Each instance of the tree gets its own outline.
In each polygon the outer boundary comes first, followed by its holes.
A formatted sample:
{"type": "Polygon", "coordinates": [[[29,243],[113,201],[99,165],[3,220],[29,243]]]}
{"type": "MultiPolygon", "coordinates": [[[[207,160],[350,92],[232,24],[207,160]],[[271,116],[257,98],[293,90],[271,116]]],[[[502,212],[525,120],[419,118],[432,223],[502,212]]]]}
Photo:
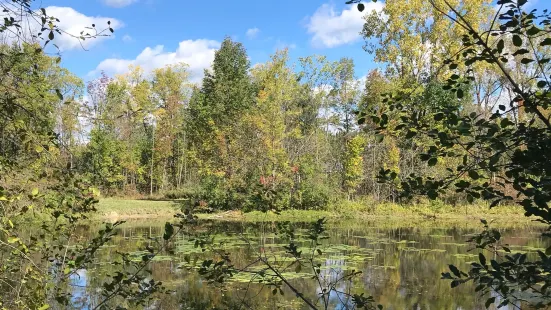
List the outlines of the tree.
{"type": "Polygon", "coordinates": [[[363,136],[357,135],[347,140],[346,145],[344,157],[344,169],[343,186],[349,197],[353,194],[359,185],[364,174],[363,167],[363,159],[362,155],[365,147],[365,140],[363,136]]]}
{"type": "Polygon", "coordinates": [[[201,90],[201,96],[196,95],[190,102],[190,114],[194,116],[191,120],[190,126],[198,130],[198,134],[192,142],[201,154],[203,166],[202,170],[208,173],[223,173],[226,178],[231,179],[233,174],[232,160],[236,160],[232,144],[235,140],[237,135],[236,126],[239,122],[243,112],[253,105],[254,91],[248,72],[250,65],[246,52],[241,43],[234,42],[227,37],[222,43],[220,49],[216,52],[212,67],[212,72],[206,70],[201,90]]]}
{"type": "MultiPolygon", "coordinates": [[[[468,200],[481,199],[491,202],[490,207],[494,207],[504,202],[519,204],[524,208],[526,216],[531,216],[551,227],[549,203],[551,199],[551,190],[548,184],[551,177],[548,154],[551,143],[551,126],[547,113],[549,106],[549,54],[551,17],[547,11],[540,14],[535,10],[526,13],[523,8],[527,1],[502,0],[498,2],[499,9],[489,26],[482,31],[469,17],[468,12],[453,3],[442,1],[428,1],[433,9],[463,32],[461,52],[458,57],[446,58],[444,62],[452,73],[443,88],[453,93],[460,99],[466,98],[465,86],[475,79],[472,68],[479,64],[490,66],[498,72],[503,84],[511,93],[510,100],[501,104],[489,115],[478,112],[464,113],[454,105],[437,105],[430,108],[423,108],[412,114],[408,109],[412,108],[409,93],[385,99],[391,110],[401,115],[399,124],[391,125],[376,118],[379,132],[398,133],[406,131],[412,136],[421,136],[428,140],[430,148],[418,157],[432,167],[442,160],[457,160],[458,164],[441,177],[425,177],[413,174],[401,182],[402,190],[401,196],[405,198],[423,194],[434,200],[450,188],[467,195],[468,200]],[[468,69],[462,72],[460,65],[468,69]]],[[[536,308],[548,307],[551,303],[548,293],[551,280],[548,274],[551,248],[538,252],[538,256],[530,260],[526,254],[514,253],[505,245],[501,244],[499,231],[490,228],[488,222],[482,220],[486,230],[471,239],[476,247],[491,252],[493,260],[481,251],[478,261],[472,263],[469,271],[465,272],[450,264],[450,271],[442,274],[443,279],[450,279],[452,287],[472,281],[477,284],[476,290],[482,293],[495,292],[500,298],[498,307],[525,303],[536,308]]],[[[393,180],[397,175],[388,170],[381,172],[381,180],[393,180]]],[[[490,297],[486,303],[487,307],[497,302],[496,297],[490,297]]],[[[546,231],[542,237],[550,236],[546,231]]]]}
{"type": "MultiPolygon", "coordinates": [[[[381,12],[373,11],[366,15],[362,34],[366,42],[365,50],[374,55],[376,61],[386,64],[386,71],[389,76],[398,77],[411,83],[416,83],[428,76],[432,77],[446,75],[436,64],[440,64],[451,55],[455,55],[461,52],[461,37],[466,33],[465,29],[454,23],[438,12],[438,9],[431,5],[431,1],[417,0],[408,1],[392,0],[386,2],[381,12]]],[[[478,31],[485,31],[491,22],[492,6],[492,0],[460,0],[454,2],[454,6],[463,13],[465,19],[478,31]]]]}

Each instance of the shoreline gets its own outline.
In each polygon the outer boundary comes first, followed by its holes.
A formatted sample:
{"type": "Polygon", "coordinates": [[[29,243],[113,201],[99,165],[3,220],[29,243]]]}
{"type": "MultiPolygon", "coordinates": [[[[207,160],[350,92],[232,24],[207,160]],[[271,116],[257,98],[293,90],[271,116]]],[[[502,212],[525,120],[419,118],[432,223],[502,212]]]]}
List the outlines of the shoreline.
{"type": "MultiPolygon", "coordinates": [[[[432,209],[425,205],[407,205],[403,206],[392,204],[380,204],[366,208],[371,211],[352,209],[344,207],[331,210],[286,210],[277,214],[271,211],[265,213],[258,211],[246,213],[239,211],[222,211],[208,214],[202,213],[196,214],[200,219],[207,220],[251,222],[267,222],[282,221],[301,222],[314,221],[323,217],[331,221],[348,221],[352,220],[398,222],[421,222],[425,223],[438,222],[448,222],[480,224],[480,219],[484,218],[489,221],[494,220],[498,226],[523,225],[539,225],[530,218],[525,217],[522,208],[514,206],[502,206],[490,209],[482,205],[474,205],[453,207],[449,206],[432,209]]],[[[176,201],[115,199],[109,198],[100,200],[97,207],[98,213],[95,219],[112,221],[119,220],[166,220],[171,219],[180,211],[176,201]]]]}

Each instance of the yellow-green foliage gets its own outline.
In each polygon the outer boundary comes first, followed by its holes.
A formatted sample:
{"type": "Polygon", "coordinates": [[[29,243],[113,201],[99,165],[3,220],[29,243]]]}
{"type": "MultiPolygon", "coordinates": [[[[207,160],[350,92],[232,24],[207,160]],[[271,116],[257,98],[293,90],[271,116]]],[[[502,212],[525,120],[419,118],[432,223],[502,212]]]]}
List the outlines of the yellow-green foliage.
{"type": "Polygon", "coordinates": [[[363,159],[362,155],[365,147],[366,142],[364,137],[358,135],[346,141],[346,147],[344,163],[344,175],[345,173],[344,182],[345,188],[348,193],[352,193],[354,191],[361,181],[363,176],[363,159]]]}

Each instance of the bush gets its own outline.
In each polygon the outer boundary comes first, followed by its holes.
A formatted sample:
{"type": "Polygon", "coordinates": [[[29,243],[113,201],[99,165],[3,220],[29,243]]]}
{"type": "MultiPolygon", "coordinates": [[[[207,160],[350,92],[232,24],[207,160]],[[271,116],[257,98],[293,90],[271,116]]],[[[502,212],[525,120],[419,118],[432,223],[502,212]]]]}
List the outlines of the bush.
{"type": "Polygon", "coordinates": [[[171,190],[164,192],[163,197],[166,199],[190,199],[196,196],[199,191],[201,190],[200,186],[190,185],[183,188],[171,190]]]}
{"type": "Polygon", "coordinates": [[[330,187],[324,184],[318,184],[306,183],[303,188],[295,192],[292,202],[291,206],[293,209],[308,210],[325,210],[331,202],[331,198],[335,196],[330,187]]]}

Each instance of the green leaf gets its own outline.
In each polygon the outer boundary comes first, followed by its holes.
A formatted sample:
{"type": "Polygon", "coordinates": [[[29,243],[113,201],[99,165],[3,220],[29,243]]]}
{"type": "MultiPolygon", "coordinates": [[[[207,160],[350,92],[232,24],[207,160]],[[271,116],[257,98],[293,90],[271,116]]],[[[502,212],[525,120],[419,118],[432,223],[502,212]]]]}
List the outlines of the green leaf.
{"type": "Polygon", "coordinates": [[[496,298],[495,297],[491,297],[487,299],[485,303],[485,307],[488,308],[494,303],[496,298]]]}
{"type": "Polygon", "coordinates": [[[551,38],[545,38],[540,44],[540,46],[546,46],[551,45],[551,38]]]}
{"type": "Polygon", "coordinates": [[[20,239],[17,237],[13,236],[8,238],[8,243],[14,243],[19,241],[20,239]]]}
{"type": "Polygon", "coordinates": [[[166,222],[165,225],[165,231],[163,237],[164,240],[169,240],[172,236],[174,233],[174,229],[173,225],[168,222],[166,222]]]}
{"type": "Polygon", "coordinates": [[[461,273],[460,272],[456,266],[450,264],[449,267],[450,271],[457,277],[461,277],[461,273]]]}
{"type": "Polygon", "coordinates": [[[46,310],[50,308],[51,307],[47,304],[42,305],[39,309],[38,307],[38,310],[46,310]]]}
{"type": "Polygon", "coordinates": [[[53,31],[50,31],[49,36],[48,34],[48,39],[51,40],[53,40],[55,36],[53,31]]]}
{"type": "Polygon", "coordinates": [[[495,269],[493,270],[499,271],[500,269],[499,263],[495,260],[491,260],[491,266],[495,269]]]}
{"type": "Polygon", "coordinates": [[[55,89],[56,94],[60,100],[63,100],[63,95],[59,89],[55,89]]]}
{"type": "Polygon", "coordinates": [[[416,136],[417,133],[415,132],[417,131],[409,130],[406,135],[405,137],[406,139],[410,139],[416,136]]]}
{"type": "Polygon", "coordinates": [[[522,64],[528,64],[534,61],[533,59],[527,58],[523,58],[521,61],[522,64]]]}
{"type": "Polygon", "coordinates": [[[467,172],[469,173],[468,174],[471,179],[475,180],[479,179],[480,176],[479,175],[476,171],[472,170],[471,170],[467,172]]]}
{"type": "Polygon", "coordinates": [[[32,196],[34,196],[38,195],[39,191],[38,188],[33,188],[32,193],[31,191],[32,196]]]}
{"type": "Polygon", "coordinates": [[[462,97],[463,99],[464,93],[462,89],[457,89],[457,94],[456,92],[457,98],[461,99],[462,97]]]}
{"type": "Polygon", "coordinates": [[[504,40],[502,39],[500,39],[497,45],[497,49],[500,54],[503,50],[505,45],[504,43],[504,40]]]}
{"type": "Polygon", "coordinates": [[[538,28],[539,27],[533,26],[532,27],[528,29],[526,33],[530,36],[532,36],[536,35],[540,32],[542,31],[538,28]]]}
{"type": "Polygon", "coordinates": [[[381,143],[384,139],[384,135],[380,134],[378,134],[374,137],[376,138],[376,142],[381,143]]]}
{"type": "Polygon", "coordinates": [[[363,12],[365,9],[365,5],[362,3],[358,3],[357,8],[360,12],[363,12]]]}
{"type": "Polygon", "coordinates": [[[514,124],[510,119],[506,118],[504,118],[501,122],[500,126],[503,128],[505,128],[509,126],[514,125],[514,124]]]}
{"type": "Polygon", "coordinates": [[[512,39],[514,46],[519,47],[522,45],[522,40],[520,36],[515,34],[512,39]]]}
{"type": "Polygon", "coordinates": [[[431,166],[435,166],[437,164],[438,160],[436,157],[433,157],[428,160],[428,165],[431,166]]]}
{"type": "Polygon", "coordinates": [[[302,264],[298,263],[295,268],[295,273],[300,273],[301,271],[302,266],[300,265],[302,264]]]}
{"type": "Polygon", "coordinates": [[[486,266],[486,261],[487,263],[485,256],[481,253],[479,253],[479,260],[481,265],[486,266]]]}

